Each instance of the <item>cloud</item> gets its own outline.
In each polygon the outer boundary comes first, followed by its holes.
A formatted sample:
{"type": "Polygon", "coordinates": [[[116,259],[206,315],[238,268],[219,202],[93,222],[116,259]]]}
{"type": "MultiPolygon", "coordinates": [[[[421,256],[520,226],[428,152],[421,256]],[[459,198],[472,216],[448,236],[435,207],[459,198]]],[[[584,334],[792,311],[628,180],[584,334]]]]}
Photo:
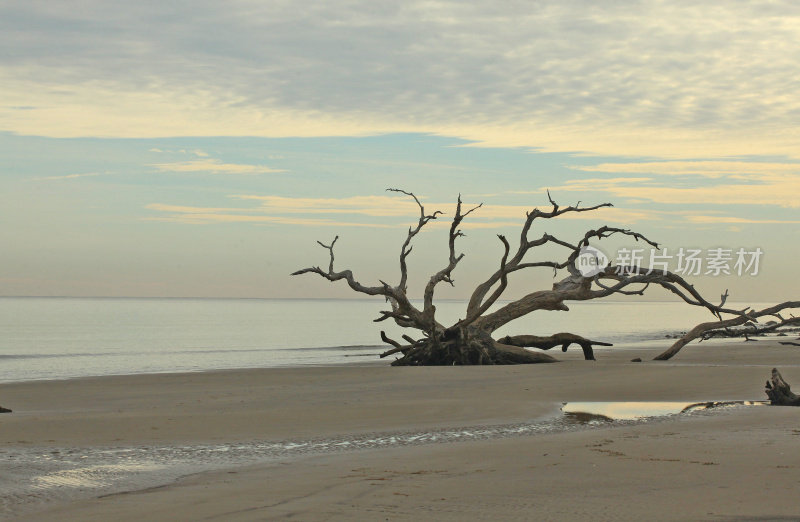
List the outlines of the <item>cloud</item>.
{"type": "MultiPolygon", "coordinates": [[[[607,190],[611,187],[616,187],[621,185],[625,186],[636,183],[653,181],[653,178],[647,177],[617,177],[613,178],[589,178],[569,180],[565,180],[565,185],[561,186],[549,187],[548,189],[554,194],[560,191],[578,191],[607,190]]],[[[543,189],[531,190],[510,191],[511,194],[540,194],[543,189]]]]}
{"type": "Polygon", "coordinates": [[[75,174],[63,175],[42,177],[36,179],[43,180],[59,180],[74,179],[86,177],[91,177],[100,176],[100,173],[77,173],[75,174]]]}
{"type": "MultiPolygon", "coordinates": [[[[357,196],[342,198],[303,198],[276,196],[234,195],[229,198],[250,202],[257,202],[258,206],[244,207],[205,207],[174,205],[155,203],[147,205],[147,209],[168,215],[148,219],[200,224],[219,223],[273,223],[315,226],[343,226],[406,227],[419,217],[419,207],[409,198],[398,196],[357,196]],[[333,216],[329,218],[299,216],[333,216]]],[[[462,223],[464,229],[520,227],[531,206],[491,204],[483,206],[462,223]]],[[[640,221],[661,219],[661,213],[646,210],[603,208],[595,212],[567,214],[562,219],[599,220],[604,222],[628,224],[640,221]]],[[[432,203],[423,201],[426,215],[440,209],[446,213],[431,224],[432,228],[449,226],[454,207],[453,203],[432,203]]],[[[464,202],[464,208],[470,208],[479,204],[464,202]]]]}
{"type": "Polygon", "coordinates": [[[756,161],[652,161],[650,162],[611,163],[601,163],[597,165],[578,165],[569,168],[590,172],[603,172],[648,174],[672,176],[700,176],[712,178],[717,178],[725,176],[793,173],[794,174],[800,173],[800,163],[771,163],[756,161]]]}
{"type": "MultiPolygon", "coordinates": [[[[707,161],[671,161],[649,162],[609,163],[594,165],[571,166],[572,169],[591,172],[628,173],[640,173],[657,175],[680,176],[698,176],[716,178],[726,176],[776,174],[790,173],[795,174],[800,173],[800,163],[788,163],[745,161],[707,161]]],[[[615,178],[615,180],[641,181],[647,178],[615,178]]]]}
{"type": "Polygon", "coordinates": [[[208,153],[200,149],[186,150],[187,149],[171,150],[167,150],[155,147],[148,149],[148,152],[161,153],[183,154],[184,155],[190,154],[199,157],[209,157],[208,153]]]}
{"type": "MultiPolygon", "coordinates": [[[[266,211],[293,214],[297,213],[306,214],[312,213],[335,214],[348,214],[378,217],[414,216],[419,214],[418,206],[409,198],[394,196],[355,196],[343,198],[308,198],[273,196],[243,195],[234,195],[230,198],[260,202],[261,210],[266,211]]],[[[434,205],[423,203],[426,207],[426,213],[430,213],[437,209],[434,205]]]]}
{"type": "Polygon", "coordinates": [[[787,208],[800,208],[800,164],[726,161],[696,161],[692,162],[665,162],[618,164],[605,164],[581,168],[586,171],[648,173],[655,177],[623,177],[568,180],[562,186],[550,187],[553,192],[605,192],[615,197],[674,205],[700,204],[705,205],[768,205],[787,208]],[[703,184],[690,181],[683,186],[676,186],[672,178],[667,184],[663,180],[664,176],[698,176],[709,179],[703,184]]]}
{"type": "MultiPolygon", "coordinates": [[[[243,174],[247,175],[254,174],[274,173],[285,172],[284,170],[274,169],[261,165],[256,165],[225,163],[217,159],[211,158],[207,159],[193,160],[178,162],[151,164],[150,166],[155,168],[163,172],[202,172],[214,174],[243,174]]],[[[195,150],[195,154],[202,156],[207,154],[198,154],[195,150]]]]}
{"type": "Polygon", "coordinates": [[[311,226],[344,226],[393,228],[397,225],[390,225],[378,223],[367,223],[351,222],[320,218],[306,218],[294,216],[268,215],[263,214],[264,209],[241,208],[203,207],[172,205],[155,203],[146,205],[147,209],[170,214],[165,216],[145,218],[147,220],[164,221],[191,224],[236,223],[248,223],[281,224],[311,226]]]}
{"type": "Polygon", "coordinates": [[[760,219],[732,216],[718,216],[696,215],[687,215],[686,220],[693,223],[713,224],[724,223],[751,224],[796,224],[800,223],[800,220],[786,220],[764,219],[760,219]]]}
{"type": "Polygon", "coordinates": [[[414,0],[392,4],[360,0],[320,3],[298,10],[294,2],[196,1],[190,7],[173,2],[109,4],[98,0],[86,0],[78,10],[67,3],[14,0],[4,3],[0,24],[0,46],[11,51],[0,56],[0,78],[5,106],[0,108],[0,127],[11,132],[53,136],[318,136],[424,132],[467,138],[484,145],[607,154],[684,158],[754,154],[798,156],[796,122],[800,112],[800,94],[796,82],[795,44],[800,38],[800,6],[793,1],[708,3],[685,0],[599,3],[588,1],[494,3],[414,0]],[[34,112],[9,107],[38,107],[34,112]]]}
{"type": "MultiPolygon", "coordinates": [[[[261,202],[260,211],[267,212],[297,214],[345,214],[375,217],[402,217],[404,224],[419,216],[419,208],[410,198],[399,196],[357,196],[342,198],[304,198],[273,196],[235,195],[231,198],[261,202]]],[[[470,215],[470,219],[464,223],[464,227],[502,227],[512,223],[517,226],[523,221],[531,206],[499,204],[483,205],[479,210],[470,215]]],[[[580,213],[564,215],[565,219],[600,219],[616,222],[633,222],[658,218],[647,211],[611,208],[601,208],[596,214],[580,213]]],[[[444,212],[443,220],[454,211],[454,203],[434,203],[421,200],[427,215],[439,210],[444,212]]],[[[463,208],[471,208],[479,205],[478,201],[464,201],[463,208]]]]}
{"type": "Polygon", "coordinates": [[[319,226],[354,227],[387,228],[395,228],[394,226],[382,224],[346,222],[341,222],[333,220],[274,216],[237,215],[228,214],[195,212],[185,213],[177,212],[167,216],[144,218],[148,221],[160,221],[200,225],[222,223],[246,223],[269,224],[295,225],[321,227],[319,226]]]}

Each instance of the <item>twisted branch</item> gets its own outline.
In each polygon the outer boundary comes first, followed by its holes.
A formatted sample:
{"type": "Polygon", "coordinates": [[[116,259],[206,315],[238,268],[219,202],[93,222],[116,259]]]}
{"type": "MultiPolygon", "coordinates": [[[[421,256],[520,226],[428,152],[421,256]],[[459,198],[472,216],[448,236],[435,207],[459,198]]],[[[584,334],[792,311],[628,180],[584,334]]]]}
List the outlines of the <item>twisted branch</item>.
{"type": "Polygon", "coordinates": [[[451,276],[452,272],[464,256],[463,253],[456,255],[455,250],[455,243],[458,237],[463,237],[465,234],[458,228],[465,217],[482,206],[482,203],[470,209],[462,214],[462,202],[460,193],[457,200],[456,212],[450,227],[448,243],[449,249],[449,258],[448,265],[431,277],[425,288],[423,296],[423,313],[429,314],[432,319],[434,311],[433,304],[433,300],[435,288],[438,284],[443,281],[453,285],[454,283],[451,276]]]}
{"type": "Polygon", "coordinates": [[[330,258],[329,267],[327,272],[323,270],[318,266],[310,267],[296,271],[291,274],[293,276],[309,273],[315,273],[332,282],[345,279],[350,287],[357,292],[369,295],[383,295],[387,297],[393,297],[391,290],[387,285],[369,287],[362,284],[355,280],[351,270],[346,270],[339,272],[334,272],[334,246],[339,237],[337,235],[329,246],[317,240],[318,244],[329,251],[330,258]]]}
{"type": "MultiPolygon", "coordinates": [[[[800,301],[787,301],[758,311],[745,309],[745,310],[737,312],[733,318],[722,320],[698,324],[674,343],[671,347],[654,358],[654,360],[667,360],[671,358],[676,354],[687,344],[711,331],[724,329],[745,324],[749,322],[757,321],[758,317],[773,316],[779,316],[779,312],[786,309],[800,308],[800,301]]],[[[782,320],[776,324],[774,329],[784,326],[796,324],[800,324],[800,318],[791,318],[782,320]]]]}
{"type": "Polygon", "coordinates": [[[406,293],[407,289],[408,272],[406,259],[412,250],[411,241],[429,221],[437,219],[437,215],[444,214],[440,211],[436,211],[430,215],[426,215],[424,207],[418,198],[414,193],[395,188],[388,188],[387,191],[400,193],[412,197],[419,208],[420,214],[416,227],[414,228],[409,227],[408,234],[401,248],[400,261],[401,278],[398,287],[401,292],[406,293]]]}

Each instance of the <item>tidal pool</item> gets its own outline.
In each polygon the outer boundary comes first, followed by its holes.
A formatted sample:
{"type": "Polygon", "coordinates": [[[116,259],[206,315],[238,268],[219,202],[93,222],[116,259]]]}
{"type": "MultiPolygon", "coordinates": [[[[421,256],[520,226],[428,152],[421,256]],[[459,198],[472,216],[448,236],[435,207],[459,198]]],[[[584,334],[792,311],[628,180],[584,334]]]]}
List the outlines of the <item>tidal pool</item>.
{"type": "Polygon", "coordinates": [[[562,409],[565,418],[581,423],[602,422],[610,422],[624,420],[641,420],[656,417],[701,411],[716,408],[721,408],[739,406],[751,406],[768,405],[769,401],[722,401],[688,402],[647,401],[637,402],[616,402],[571,402],[563,404],[562,409]]]}

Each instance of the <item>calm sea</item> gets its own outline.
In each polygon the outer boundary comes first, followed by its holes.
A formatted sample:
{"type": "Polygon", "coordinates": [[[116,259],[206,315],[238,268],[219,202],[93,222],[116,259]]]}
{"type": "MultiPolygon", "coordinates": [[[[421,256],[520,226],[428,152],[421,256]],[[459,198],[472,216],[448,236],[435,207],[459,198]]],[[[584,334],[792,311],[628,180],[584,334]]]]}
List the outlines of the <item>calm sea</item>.
{"type": "MultiPolygon", "coordinates": [[[[378,335],[382,328],[399,339],[400,329],[390,324],[371,322],[386,305],[380,300],[164,299],[124,298],[38,298],[0,297],[0,382],[121,374],[195,371],[217,369],[364,363],[378,360],[377,356],[384,348],[378,335]]],[[[570,304],[571,312],[537,312],[506,326],[500,335],[525,333],[546,334],[567,331],[615,343],[621,348],[659,341],[666,346],[665,336],[686,330],[713,317],[705,311],[676,302],[596,302],[570,304]]],[[[445,301],[437,305],[438,315],[445,323],[464,316],[465,302],[445,301]]]]}

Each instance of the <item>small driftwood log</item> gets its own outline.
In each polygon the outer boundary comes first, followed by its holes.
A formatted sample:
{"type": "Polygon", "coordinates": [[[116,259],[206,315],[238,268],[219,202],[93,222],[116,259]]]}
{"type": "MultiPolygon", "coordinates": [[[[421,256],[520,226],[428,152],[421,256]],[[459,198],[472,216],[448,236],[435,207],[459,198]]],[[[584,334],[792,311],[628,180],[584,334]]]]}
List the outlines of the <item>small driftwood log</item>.
{"type": "Polygon", "coordinates": [[[765,392],[770,400],[771,405],[790,406],[800,406],[800,396],[795,395],[790,389],[790,385],[785,381],[777,369],[773,367],[772,372],[772,376],[770,380],[766,382],[765,392]]]}

